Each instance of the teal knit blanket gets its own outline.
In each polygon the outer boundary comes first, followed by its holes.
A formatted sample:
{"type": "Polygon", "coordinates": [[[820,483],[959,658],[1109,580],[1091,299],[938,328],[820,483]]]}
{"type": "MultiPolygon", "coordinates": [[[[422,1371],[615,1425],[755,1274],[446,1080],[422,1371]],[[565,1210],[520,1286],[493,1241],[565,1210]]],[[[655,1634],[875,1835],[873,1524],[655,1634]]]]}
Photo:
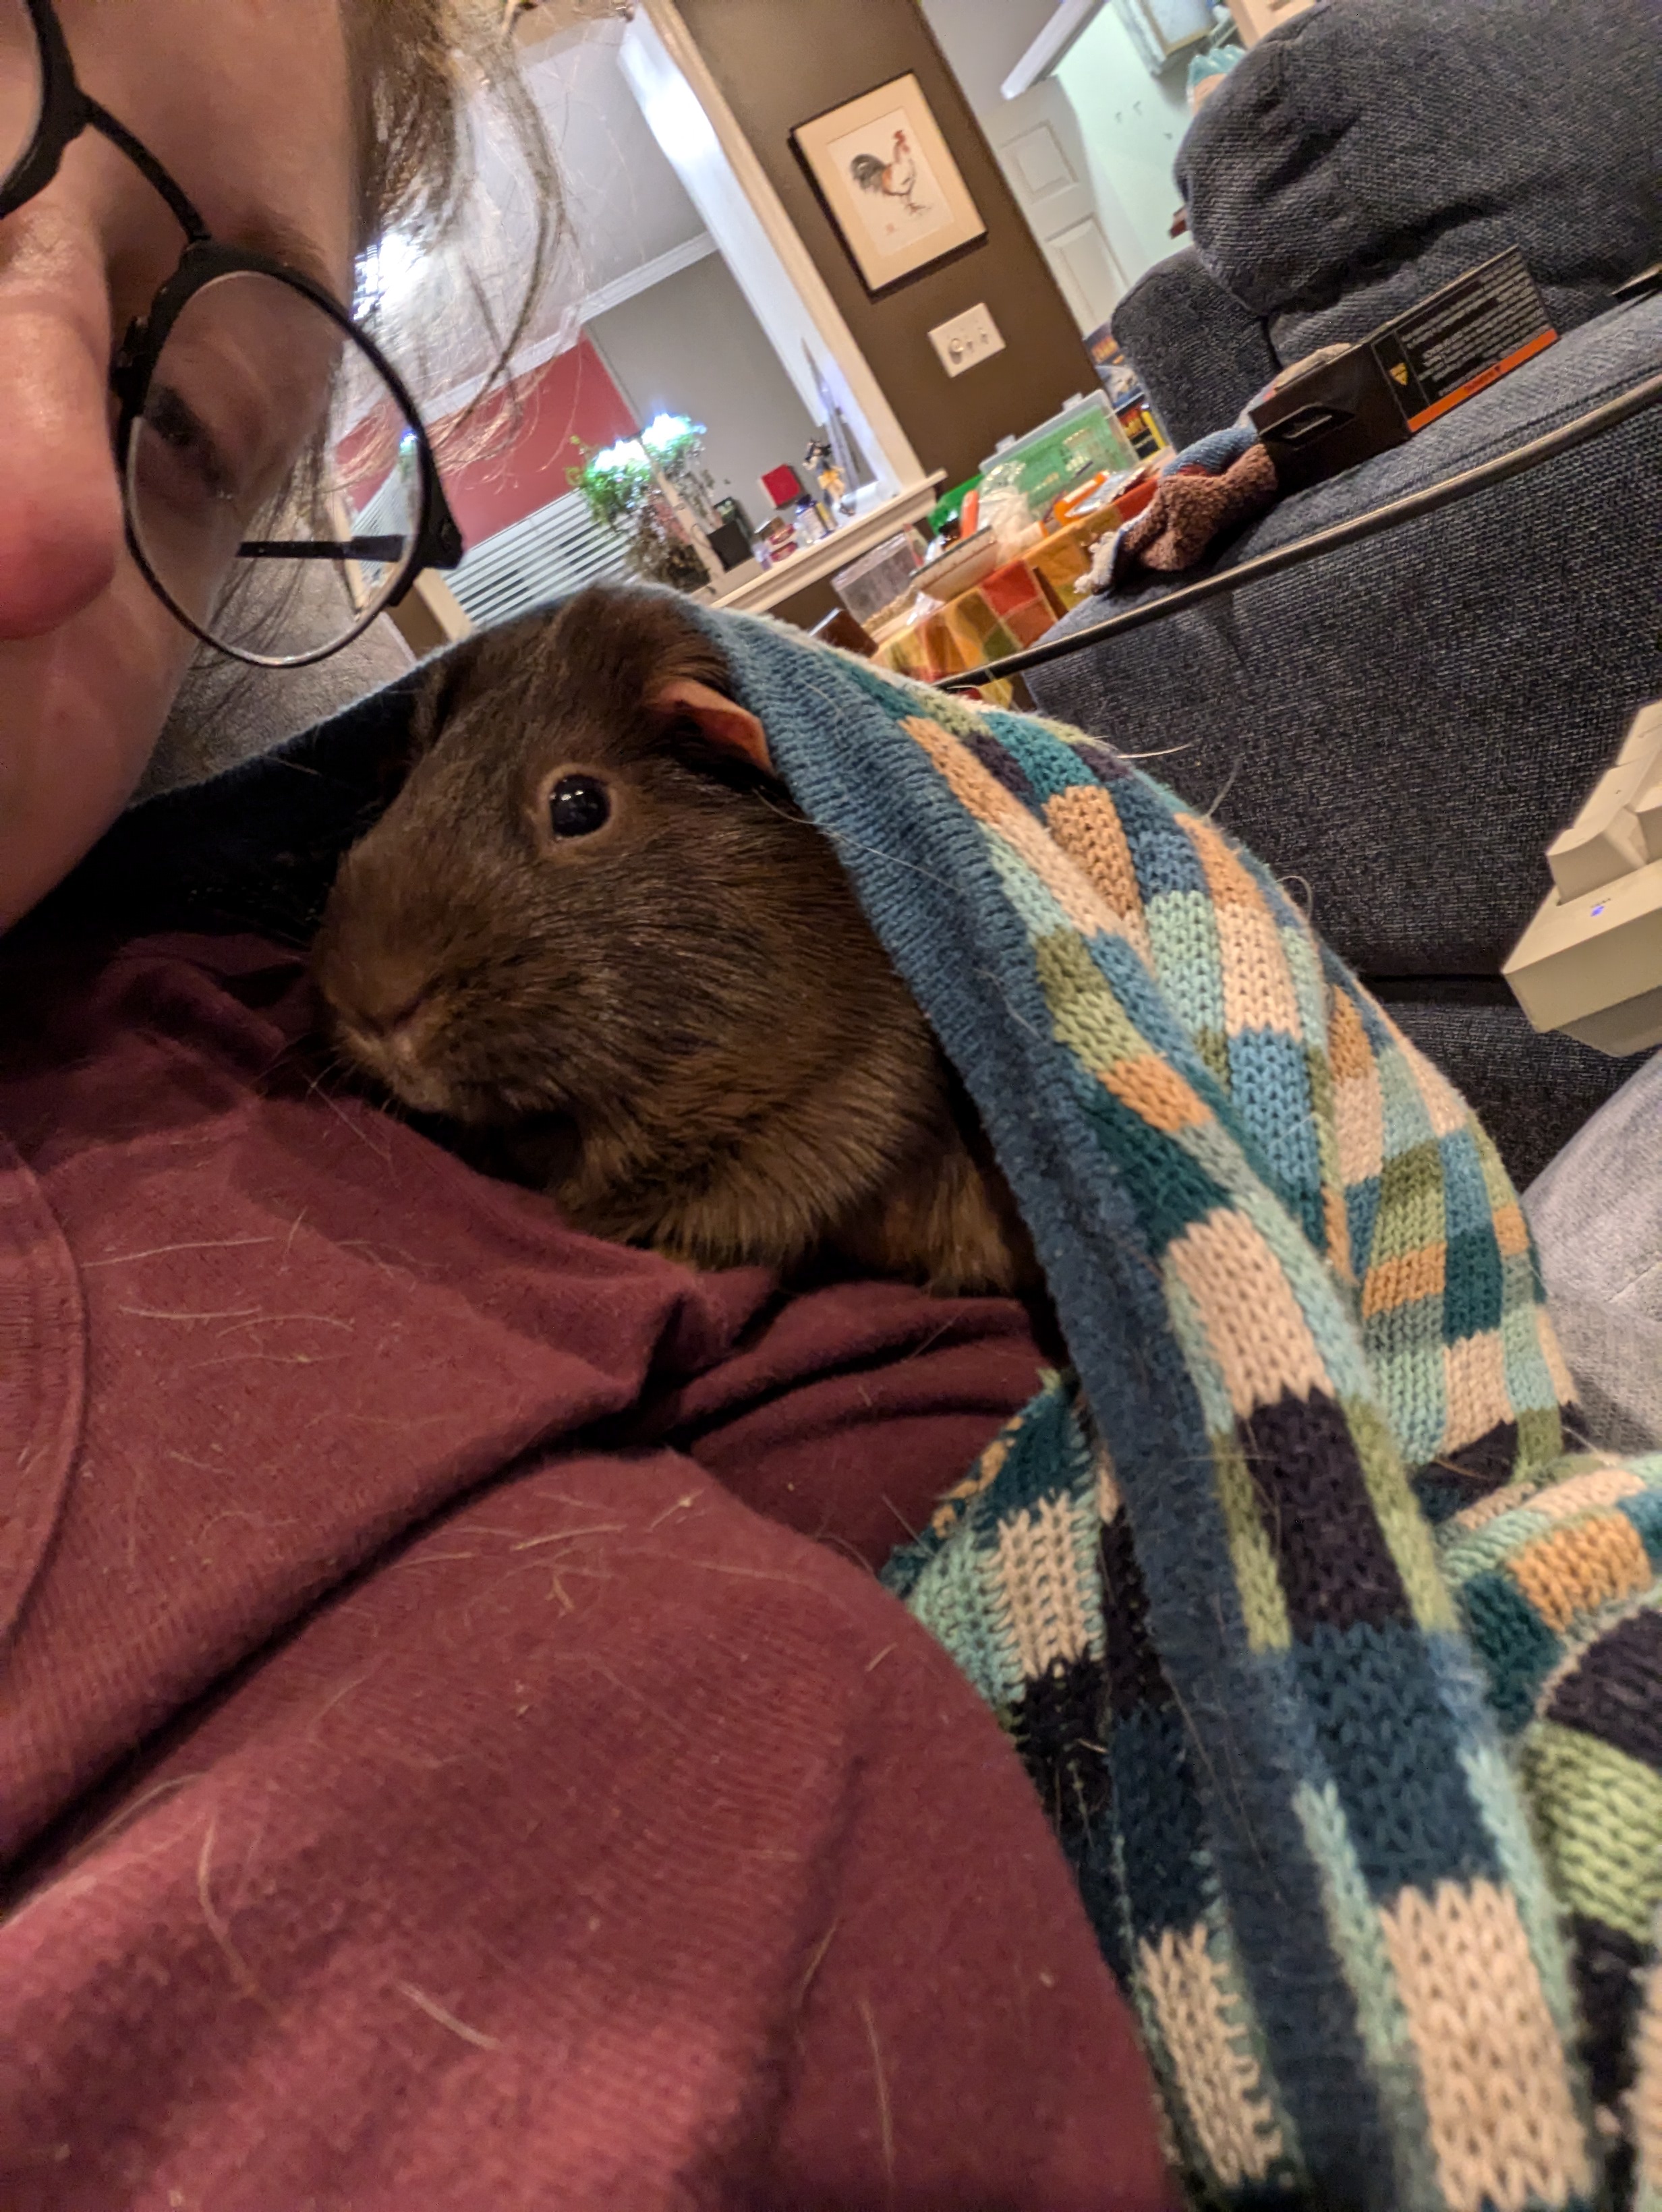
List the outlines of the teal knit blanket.
{"type": "Polygon", "coordinates": [[[1662,1998],[1652,1963],[1662,1873],[1662,1461],[1563,1456],[1572,1389],[1555,1347],[1525,1221],[1495,1150],[1461,1100],[1329,951],[1265,868],[1105,744],[1053,724],[947,699],[762,622],[708,616],[784,782],[837,845],[867,912],[968,1085],[1035,1239],[1074,1361],[1009,1425],[887,1576],[996,1711],[1032,1774],[1147,2041],[1179,2169],[1197,2203],[1434,2212],[1543,2212],[1624,2200],[1662,2208],[1662,1998]]]}

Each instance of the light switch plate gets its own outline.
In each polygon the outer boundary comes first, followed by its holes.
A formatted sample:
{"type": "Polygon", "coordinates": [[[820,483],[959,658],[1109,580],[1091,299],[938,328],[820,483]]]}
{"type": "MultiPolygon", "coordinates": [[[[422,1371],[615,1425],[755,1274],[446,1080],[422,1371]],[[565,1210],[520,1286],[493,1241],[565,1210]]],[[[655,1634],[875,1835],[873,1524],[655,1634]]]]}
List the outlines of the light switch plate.
{"type": "Polygon", "coordinates": [[[980,362],[1004,349],[1005,343],[983,302],[930,331],[929,335],[948,376],[956,377],[980,362]]]}

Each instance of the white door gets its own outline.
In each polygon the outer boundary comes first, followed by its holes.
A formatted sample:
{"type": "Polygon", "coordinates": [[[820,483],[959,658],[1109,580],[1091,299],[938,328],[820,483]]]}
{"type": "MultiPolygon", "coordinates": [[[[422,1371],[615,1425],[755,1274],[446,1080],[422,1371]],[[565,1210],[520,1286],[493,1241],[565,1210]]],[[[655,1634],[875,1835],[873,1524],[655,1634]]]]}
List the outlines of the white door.
{"type": "Polygon", "coordinates": [[[1104,198],[1089,161],[1075,107],[1062,87],[1045,76],[1013,101],[1003,97],[1001,86],[1055,15],[1055,0],[919,0],[933,33],[977,118],[1036,240],[1044,253],[1082,334],[1102,325],[1142,264],[1125,259],[1135,240],[1123,208],[1104,198]]]}
{"type": "Polygon", "coordinates": [[[1082,333],[1105,325],[1129,283],[1105,229],[1075,111],[1061,85],[1045,79],[1014,100],[1001,100],[978,118],[1027,221],[1046,257],[1082,333]]]}

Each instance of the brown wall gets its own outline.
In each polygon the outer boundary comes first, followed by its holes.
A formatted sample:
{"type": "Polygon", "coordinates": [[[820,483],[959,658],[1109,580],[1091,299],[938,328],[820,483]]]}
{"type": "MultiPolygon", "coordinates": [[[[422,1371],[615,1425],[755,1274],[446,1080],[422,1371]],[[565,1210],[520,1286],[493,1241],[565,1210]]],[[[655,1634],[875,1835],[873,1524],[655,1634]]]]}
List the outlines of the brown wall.
{"type": "Polygon", "coordinates": [[[948,488],[972,474],[1003,435],[1023,433],[1054,412],[1072,395],[1095,388],[1095,374],[1062,295],[915,0],[678,0],[680,12],[927,471],[943,469],[948,488]],[[791,146],[793,127],[909,71],[917,76],[988,229],[979,243],[871,299],[791,146]],[[949,380],[928,337],[929,329],[983,301],[1007,343],[1003,352],[949,380]]]}

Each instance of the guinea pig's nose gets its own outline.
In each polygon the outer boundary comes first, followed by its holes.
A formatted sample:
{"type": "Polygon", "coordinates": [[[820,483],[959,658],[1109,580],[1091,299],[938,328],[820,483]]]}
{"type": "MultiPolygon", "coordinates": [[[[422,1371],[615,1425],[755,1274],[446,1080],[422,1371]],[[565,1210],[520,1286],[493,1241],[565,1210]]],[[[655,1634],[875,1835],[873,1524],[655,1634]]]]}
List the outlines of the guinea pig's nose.
{"type": "Polygon", "coordinates": [[[339,1011],[350,1030],[356,1031],[361,1051],[384,1077],[405,1091],[421,1075],[425,1054],[444,1023],[444,1008],[439,994],[428,983],[407,990],[394,985],[382,993],[363,994],[355,1005],[340,1005],[339,1011]]]}
{"type": "Polygon", "coordinates": [[[429,986],[422,984],[397,1003],[378,1006],[363,1003],[356,1011],[357,1024],[364,1035],[377,1041],[393,1041],[397,1032],[411,1029],[429,995],[429,986]]]}

